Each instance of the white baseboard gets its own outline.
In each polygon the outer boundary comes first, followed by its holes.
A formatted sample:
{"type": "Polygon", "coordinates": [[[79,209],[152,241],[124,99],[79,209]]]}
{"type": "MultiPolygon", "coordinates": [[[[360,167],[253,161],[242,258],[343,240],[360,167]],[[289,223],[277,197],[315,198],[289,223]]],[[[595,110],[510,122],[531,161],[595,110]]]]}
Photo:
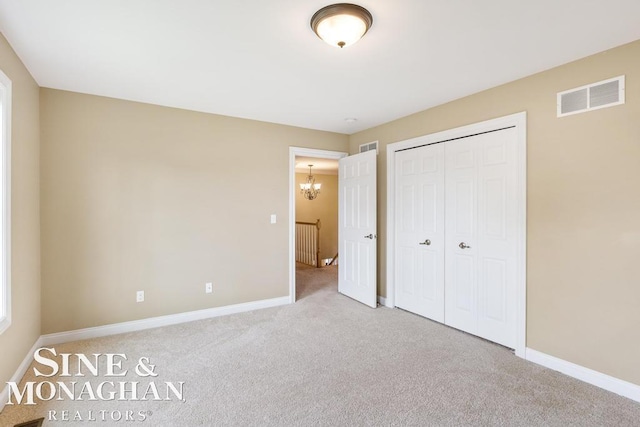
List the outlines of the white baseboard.
{"type": "MultiPolygon", "coordinates": [[[[9,381],[17,383],[22,379],[30,365],[33,359],[33,355],[36,350],[42,346],[42,336],[36,340],[36,341],[21,363],[16,371],[9,381]]],[[[9,399],[9,387],[6,383],[0,392],[0,411],[1,413],[9,399]]]]}
{"type": "Polygon", "coordinates": [[[604,389],[638,402],[640,402],[640,386],[590,369],[546,354],[527,347],[525,359],[532,362],[557,371],[572,377],[604,389]]]}
{"type": "Polygon", "coordinates": [[[377,297],[379,305],[390,308],[394,308],[387,304],[387,298],[380,296],[377,297]]]}
{"type": "Polygon", "coordinates": [[[250,302],[201,310],[144,319],[114,324],[45,335],[41,337],[43,345],[52,345],[75,341],[125,333],[184,323],[261,309],[290,304],[289,296],[277,298],[250,302]]]}
{"type": "MultiPolygon", "coordinates": [[[[33,359],[34,352],[40,347],[87,339],[143,330],[217,317],[290,304],[290,297],[283,297],[238,304],[170,315],[89,328],[40,336],[34,345],[10,380],[10,382],[19,382],[26,372],[33,359]]],[[[6,384],[0,393],[0,413],[8,401],[9,388],[6,384]]]]}

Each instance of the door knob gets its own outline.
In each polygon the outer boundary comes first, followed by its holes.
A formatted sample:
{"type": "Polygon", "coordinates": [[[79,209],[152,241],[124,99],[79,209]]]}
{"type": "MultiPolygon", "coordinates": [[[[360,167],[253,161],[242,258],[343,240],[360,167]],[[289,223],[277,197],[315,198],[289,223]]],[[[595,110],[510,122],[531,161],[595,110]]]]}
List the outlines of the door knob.
{"type": "Polygon", "coordinates": [[[459,245],[460,248],[463,249],[471,248],[472,247],[467,245],[463,242],[462,241],[459,245]]]}
{"type": "Polygon", "coordinates": [[[431,245],[431,240],[427,239],[423,242],[419,243],[421,245],[431,245]]]}
{"type": "Polygon", "coordinates": [[[375,236],[373,234],[369,234],[369,235],[364,236],[365,238],[370,239],[374,239],[375,236]]]}

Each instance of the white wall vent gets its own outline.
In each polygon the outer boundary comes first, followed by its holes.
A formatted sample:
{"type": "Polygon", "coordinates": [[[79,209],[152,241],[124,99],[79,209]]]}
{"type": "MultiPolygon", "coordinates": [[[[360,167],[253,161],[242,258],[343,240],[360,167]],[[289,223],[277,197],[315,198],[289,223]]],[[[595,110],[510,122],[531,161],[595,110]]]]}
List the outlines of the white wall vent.
{"type": "Polygon", "coordinates": [[[359,153],[362,153],[368,151],[375,150],[377,154],[378,152],[378,141],[374,141],[374,142],[367,143],[365,144],[361,144],[359,147],[359,153]]]}
{"type": "Polygon", "coordinates": [[[561,92],[557,94],[557,116],[561,117],[607,107],[623,104],[625,103],[625,75],[621,76],[565,91],[561,92]]]}

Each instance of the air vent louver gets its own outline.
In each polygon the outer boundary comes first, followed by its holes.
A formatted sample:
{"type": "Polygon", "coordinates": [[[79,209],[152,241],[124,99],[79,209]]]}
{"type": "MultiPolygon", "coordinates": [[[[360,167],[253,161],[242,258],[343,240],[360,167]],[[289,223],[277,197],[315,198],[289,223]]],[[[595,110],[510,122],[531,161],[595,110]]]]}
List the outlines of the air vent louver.
{"type": "Polygon", "coordinates": [[[558,117],[575,114],[592,110],[623,104],[625,103],[625,76],[620,76],[615,78],[595,83],[566,91],[557,94],[557,113],[558,117]]]}
{"type": "Polygon", "coordinates": [[[590,106],[593,108],[603,106],[610,104],[617,104],[620,100],[620,82],[617,80],[611,82],[593,86],[589,90],[590,106]]]}
{"type": "Polygon", "coordinates": [[[374,141],[374,142],[367,143],[365,144],[361,144],[359,147],[359,152],[362,153],[368,151],[375,150],[377,154],[378,145],[378,141],[374,141]]]}
{"type": "Polygon", "coordinates": [[[578,90],[561,95],[561,114],[565,115],[566,114],[582,111],[588,109],[588,95],[589,91],[585,87],[585,89],[578,90]]]}

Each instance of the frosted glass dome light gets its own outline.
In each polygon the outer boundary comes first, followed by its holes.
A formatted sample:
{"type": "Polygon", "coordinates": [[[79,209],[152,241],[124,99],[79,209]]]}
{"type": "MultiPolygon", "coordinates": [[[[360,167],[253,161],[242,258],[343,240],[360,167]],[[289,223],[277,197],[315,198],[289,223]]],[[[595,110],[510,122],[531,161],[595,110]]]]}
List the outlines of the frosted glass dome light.
{"type": "Polygon", "coordinates": [[[357,5],[345,3],[341,3],[327,6],[321,9],[314,14],[310,23],[313,30],[319,37],[330,45],[342,48],[350,45],[358,41],[369,29],[373,22],[372,15],[365,9],[357,5]]]}

